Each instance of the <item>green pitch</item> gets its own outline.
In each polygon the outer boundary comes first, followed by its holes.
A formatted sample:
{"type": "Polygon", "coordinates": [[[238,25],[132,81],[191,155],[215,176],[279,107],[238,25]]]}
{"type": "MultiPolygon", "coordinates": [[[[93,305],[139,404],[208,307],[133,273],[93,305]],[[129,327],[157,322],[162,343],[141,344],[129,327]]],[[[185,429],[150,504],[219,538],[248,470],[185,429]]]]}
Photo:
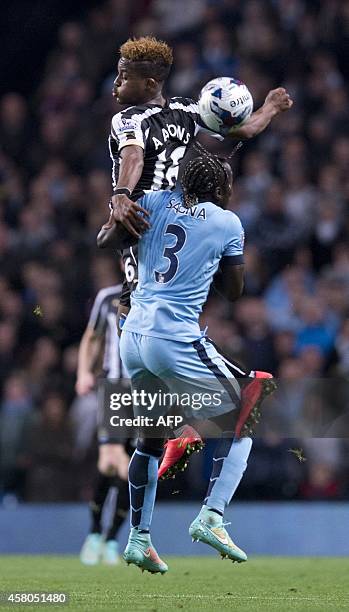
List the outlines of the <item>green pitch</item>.
{"type": "Polygon", "coordinates": [[[0,582],[2,591],[67,592],[71,601],[64,605],[0,605],[0,610],[20,609],[24,612],[43,609],[89,612],[134,611],[160,612],[170,610],[206,610],[217,612],[221,610],[270,612],[274,610],[279,612],[316,610],[327,611],[349,610],[349,558],[252,558],[246,563],[238,565],[216,557],[192,557],[176,558],[166,557],[170,570],[165,576],[142,574],[138,568],[121,565],[113,568],[102,566],[83,567],[75,557],[3,556],[0,560],[0,582]]]}

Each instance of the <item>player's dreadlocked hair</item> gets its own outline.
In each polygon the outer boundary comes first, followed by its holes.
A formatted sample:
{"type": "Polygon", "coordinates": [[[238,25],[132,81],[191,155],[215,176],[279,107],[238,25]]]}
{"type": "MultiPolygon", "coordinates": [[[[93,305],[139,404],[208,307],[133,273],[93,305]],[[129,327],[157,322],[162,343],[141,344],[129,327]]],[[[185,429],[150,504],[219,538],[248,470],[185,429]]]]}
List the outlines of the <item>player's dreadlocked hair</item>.
{"type": "Polygon", "coordinates": [[[133,63],[137,66],[137,70],[141,72],[143,76],[148,76],[156,79],[162,81],[166,79],[169,73],[173,60],[173,55],[171,47],[165,42],[149,36],[127,40],[120,48],[120,53],[123,58],[133,63]]]}
{"type": "Polygon", "coordinates": [[[199,156],[192,160],[187,164],[182,176],[181,183],[184,199],[184,207],[190,208],[198,203],[199,199],[208,196],[212,196],[215,188],[223,185],[228,179],[228,175],[223,162],[224,160],[215,155],[210,153],[197,141],[193,147],[199,152],[199,156]]]}

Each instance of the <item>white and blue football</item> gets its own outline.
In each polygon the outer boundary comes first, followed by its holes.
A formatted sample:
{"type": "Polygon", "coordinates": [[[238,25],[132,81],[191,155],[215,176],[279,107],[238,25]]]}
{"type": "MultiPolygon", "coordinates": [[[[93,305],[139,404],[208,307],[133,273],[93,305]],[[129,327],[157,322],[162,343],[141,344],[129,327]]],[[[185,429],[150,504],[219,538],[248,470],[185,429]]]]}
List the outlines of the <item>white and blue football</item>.
{"type": "Polygon", "coordinates": [[[253,110],[253,98],[248,88],[243,82],[233,78],[227,77],[219,77],[208,82],[201,91],[198,102],[200,115],[207,128],[224,136],[231,132],[236,128],[241,126],[251,115],[253,110]]]}

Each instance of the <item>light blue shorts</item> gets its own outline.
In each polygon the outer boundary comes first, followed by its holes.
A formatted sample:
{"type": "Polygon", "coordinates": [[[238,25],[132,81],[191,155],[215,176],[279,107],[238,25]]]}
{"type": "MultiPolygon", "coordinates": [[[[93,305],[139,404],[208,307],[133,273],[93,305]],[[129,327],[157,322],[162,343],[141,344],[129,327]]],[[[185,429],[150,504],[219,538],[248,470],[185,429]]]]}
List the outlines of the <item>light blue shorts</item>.
{"type": "MultiPolygon", "coordinates": [[[[148,393],[155,393],[159,390],[162,394],[169,392],[168,400],[172,406],[180,405],[181,410],[187,418],[208,419],[223,414],[239,407],[240,399],[240,387],[222,357],[209,339],[204,337],[192,342],[182,342],[144,335],[124,330],[121,336],[120,346],[121,358],[131,380],[132,388],[139,392],[143,389],[148,393]]],[[[161,400],[153,411],[153,416],[166,413],[169,408],[169,404],[165,410],[161,400]]],[[[135,409],[135,414],[144,414],[144,411],[135,409]]]]}

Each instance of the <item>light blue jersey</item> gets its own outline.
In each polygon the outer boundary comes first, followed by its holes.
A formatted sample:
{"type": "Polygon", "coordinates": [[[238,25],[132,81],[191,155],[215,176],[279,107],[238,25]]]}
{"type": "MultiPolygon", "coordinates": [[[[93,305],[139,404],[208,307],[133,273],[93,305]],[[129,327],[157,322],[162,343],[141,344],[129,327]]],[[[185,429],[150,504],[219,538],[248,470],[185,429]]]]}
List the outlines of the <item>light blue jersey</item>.
{"type": "Polygon", "coordinates": [[[223,259],[232,264],[241,264],[243,260],[243,250],[244,234],[240,220],[233,212],[225,210],[210,202],[200,203],[189,209],[184,207],[182,194],[177,192],[161,191],[157,192],[147,192],[139,202],[150,214],[151,229],[147,230],[138,243],[139,275],[138,284],[131,297],[131,310],[122,329],[144,335],[186,342],[191,342],[200,337],[199,316],[206,300],[213,277],[223,259]]]}

